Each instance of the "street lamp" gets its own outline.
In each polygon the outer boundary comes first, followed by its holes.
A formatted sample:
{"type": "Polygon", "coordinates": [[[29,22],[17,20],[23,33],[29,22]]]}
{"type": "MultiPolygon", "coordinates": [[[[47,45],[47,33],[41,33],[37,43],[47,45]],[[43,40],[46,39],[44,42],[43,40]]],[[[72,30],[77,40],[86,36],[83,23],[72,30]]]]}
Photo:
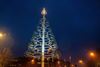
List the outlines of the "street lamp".
{"type": "Polygon", "coordinates": [[[5,33],[1,32],[0,33],[0,39],[4,39],[6,35],[5,33]]]}
{"type": "Polygon", "coordinates": [[[57,64],[60,64],[60,61],[57,61],[57,64]]]}
{"type": "Polygon", "coordinates": [[[83,64],[84,63],[83,60],[79,60],[78,62],[79,64],[83,64]]]}
{"type": "Polygon", "coordinates": [[[3,36],[3,33],[0,33],[0,39],[3,38],[4,34],[3,36]]]}
{"type": "Polygon", "coordinates": [[[90,52],[90,56],[93,57],[95,56],[94,52],[90,52]]]}
{"type": "Polygon", "coordinates": [[[96,56],[95,52],[91,51],[89,54],[89,55],[91,58],[95,58],[96,56]]]}
{"type": "Polygon", "coordinates": [[[5,39],[5,33],[1,32],[0,33],[0,67],[4,67],[8,60],[8,57],[10,54],[8,49],[4,47],[4,41],[5,43],[4,37],[5,39]],[[5,60],[4,61],[4,59],[5,59],[5,60]]]}
{"type": "Polygon", "coordinates": [[[71,67],[74,67],[74,64],[71,64],[71,67]]]}
{"type": "Polygon", "coordinates": [[[35,62],[34,58],[33,60],[32,58],[31,63],[34,64],[35,62]]]}

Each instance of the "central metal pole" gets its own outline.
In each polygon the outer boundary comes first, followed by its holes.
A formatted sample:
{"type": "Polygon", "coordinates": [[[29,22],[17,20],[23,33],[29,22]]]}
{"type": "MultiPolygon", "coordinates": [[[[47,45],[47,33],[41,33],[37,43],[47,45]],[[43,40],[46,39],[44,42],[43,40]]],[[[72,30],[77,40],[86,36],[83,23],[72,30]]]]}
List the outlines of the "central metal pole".
{"type": "Polygon", "coordinates": [[[45,24],[46,20],[45,16],[47,13],[44,7],[41,13],[43,15],[42,22],[42,54],[41,63],[41,67],[45,67],[45,62],[44,64],[45,57],[44,59],[45,47],[45,24]]]}
{"type": "Polygon", "coordinates": [[[44,58],[44,53],[45,47],[44,49],[45,45],[44,47],[45,43],[45,16],[43,16],[42,27],[42,31],[43,29],[42,34],[42,56],[41,63],[41,67],[45,67],[44,58]]]}

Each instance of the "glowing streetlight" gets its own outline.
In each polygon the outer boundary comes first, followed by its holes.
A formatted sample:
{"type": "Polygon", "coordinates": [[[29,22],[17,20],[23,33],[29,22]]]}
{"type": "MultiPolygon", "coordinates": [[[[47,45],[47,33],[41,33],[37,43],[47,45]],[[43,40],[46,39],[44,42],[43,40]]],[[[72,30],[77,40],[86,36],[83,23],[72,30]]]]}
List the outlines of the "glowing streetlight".
{"type": "Polygon", "coordinates": [[[78,62],[79,64],[83,64],[84,63],[83,60],[79,60],[78,62]]]}
{"type": "Polygon", "coordinates": [[[2,38],[4,36],[3,33],[0,33],[0,38],[2,38]]]}
{"type": "Polygon", "coordinates": [[[96,56],[95,52],[91,51],[89,54],[89,55],[91,58],[95,58],[96,56]]]}
{"type": "Polygon", "coordinates": [[[59,59],[57,62],[57,66],[55,67],[61,67],[61,63],[59,59]]]}
{"type": "Polygon", "coordinates": [[[60,64],[60,61],[57,61],[57,64],[60,64]]]}
{"type": "Polygon", "coordinates": [[[5,33],[0,32],[0,39],[4,39],[6,35],[5,33]]]}
{"type": "Polygon", "coordinates": [[[32,58],[31,63],[34,64],[35,62],[34,58],[33,60],[32,58]]]}
{"type": "Polygon", "coordinates": [[[74,67],[74,64],[71,64],[71,67],[74,67]]]}
{"type": "Polygon", "coordinates": [[[95,56],[94,52],[90,52],[90,56],[93,57],[95,56]]]}

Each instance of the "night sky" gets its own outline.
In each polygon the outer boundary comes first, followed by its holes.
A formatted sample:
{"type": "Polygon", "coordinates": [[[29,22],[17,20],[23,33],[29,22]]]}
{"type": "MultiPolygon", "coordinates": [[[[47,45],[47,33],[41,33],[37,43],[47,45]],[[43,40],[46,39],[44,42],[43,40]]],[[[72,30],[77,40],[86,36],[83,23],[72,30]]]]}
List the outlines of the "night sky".
{"type": "Polygon", "coordinates": [[[23,56],[28,47],[28,43],[29,43],[33,33],[35,31],[38,24],[41,18],[41,14],[40,13],[43,7],[44,7],[47,9],[48,15],[47,13],[47,18],[49,22],[56,39],[59,48],[64,56],[65,56],[69,55],[76,56],[80,54],[84,54],[88,49],[95,49],[99,47],[100,47],[100,0],[0,0],[0,30],[4,29],[5,30],[10,33],[14,41],[13,45],[13,49],[12,49],[14,54],[18,56],[23,56]]]}

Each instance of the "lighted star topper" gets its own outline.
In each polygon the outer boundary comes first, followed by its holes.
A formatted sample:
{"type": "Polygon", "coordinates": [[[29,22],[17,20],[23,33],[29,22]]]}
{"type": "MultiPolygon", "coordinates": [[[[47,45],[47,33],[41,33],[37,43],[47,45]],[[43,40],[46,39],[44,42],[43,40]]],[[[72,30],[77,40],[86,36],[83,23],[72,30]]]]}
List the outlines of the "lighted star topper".
{"type": "Polygon", "coordinates": [[[41,13],[44,17],[47,13],[46,9],[44,7],[41,13]]]}

